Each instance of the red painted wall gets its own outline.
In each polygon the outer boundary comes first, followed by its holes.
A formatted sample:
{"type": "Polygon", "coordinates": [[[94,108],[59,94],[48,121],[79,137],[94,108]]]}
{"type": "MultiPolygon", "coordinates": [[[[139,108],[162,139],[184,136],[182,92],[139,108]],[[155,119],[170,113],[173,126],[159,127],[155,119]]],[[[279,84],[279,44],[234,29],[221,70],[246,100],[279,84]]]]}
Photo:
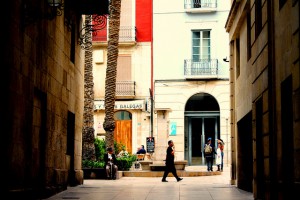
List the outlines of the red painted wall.
{"type": "Polygon", "coordinates": [[[137,38],[137,42],[150,42],[152,38],[152,0],[136,0],[136,18],[137,38]]]}

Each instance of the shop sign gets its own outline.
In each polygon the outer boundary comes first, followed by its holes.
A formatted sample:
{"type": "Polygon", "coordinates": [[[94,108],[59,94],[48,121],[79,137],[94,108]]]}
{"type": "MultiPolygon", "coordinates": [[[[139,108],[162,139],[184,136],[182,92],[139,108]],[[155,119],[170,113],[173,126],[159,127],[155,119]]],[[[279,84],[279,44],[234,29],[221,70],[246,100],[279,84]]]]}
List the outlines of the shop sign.
{"type": "MultiPolygon", "coordinates": [[[[145,109],[145,105],[144,100],[137,100],[135,101],[115,101],[115,108],[113,109],[120,110],[137,110],[135,109],[143,110],[145,109]]],[[[104,101],[100,100],[102,101],[95,101],[94,104],[94,110],[105,110],[104,101]]]]}

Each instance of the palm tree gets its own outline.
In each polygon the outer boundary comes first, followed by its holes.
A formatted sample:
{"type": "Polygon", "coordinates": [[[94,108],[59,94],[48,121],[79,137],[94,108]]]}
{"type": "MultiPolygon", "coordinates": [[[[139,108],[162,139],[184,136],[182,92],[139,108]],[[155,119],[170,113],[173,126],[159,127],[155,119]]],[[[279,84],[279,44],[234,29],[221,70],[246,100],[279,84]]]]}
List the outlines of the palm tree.
{"type": "MultiPolygon", "coordinates": [[[[92,35],[91,31],[86,31],[84,37],[86,41],[84,48],[85,50],[85,58],[84,81],[84,105],[83,122],[82,145],[82,160],[95,160],[95,149],[94,142],[95,138],[94,133],[94,119],[93,115],[94,99],[94,94],[93,71],[93,64],[92,40],[92,35]]],[[[92,15],[86,15],[85,19],[85,23],[88,27],[92,22],[92,15]]]]}
{"type": "Polygon", "coordinates": [[[109,21],[109,35],[107,55],[107,67],[106,71],[105,90],[105,117],[103,127],[106,132],[105,138],[106,142],[106,147],[114,147],[114,130],[115,128],[114,113],[115,100],[116,82],[117,63],[118,55],[119,36],[120,24],[121,0],[111,0],[109,7],[110,12],[109,21]]]}

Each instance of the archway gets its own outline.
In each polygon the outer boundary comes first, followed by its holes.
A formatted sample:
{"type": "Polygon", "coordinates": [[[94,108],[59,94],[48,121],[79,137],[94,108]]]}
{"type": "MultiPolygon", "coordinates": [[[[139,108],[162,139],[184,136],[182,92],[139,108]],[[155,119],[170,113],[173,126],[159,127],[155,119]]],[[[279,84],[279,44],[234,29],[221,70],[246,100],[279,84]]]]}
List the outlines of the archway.
{"type": "Polygon", "coordinates": [[[204,165],[205,163],[203,149],[208,137],[212,138],[213,144],[216,147],[216,139],[220,137],[220,110],[219,105],[215,98],[211,95],[206,93],[198,93],[189,98],[186,104],[185,109],[185,158],[188,162],[189,165],[204,165]]]}

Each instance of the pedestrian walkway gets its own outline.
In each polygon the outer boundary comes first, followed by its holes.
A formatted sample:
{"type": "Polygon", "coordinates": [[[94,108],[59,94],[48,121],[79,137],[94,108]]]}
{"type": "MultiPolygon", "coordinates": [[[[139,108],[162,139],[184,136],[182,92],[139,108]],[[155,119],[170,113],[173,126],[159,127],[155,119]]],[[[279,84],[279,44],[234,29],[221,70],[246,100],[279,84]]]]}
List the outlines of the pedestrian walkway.
{"type": "MultiPolygon", "coordinates": [[[[236,186],[230,185],[230,171],[229,167],[225,167],[221,175],[202,176],[194,177],[183,177],[183,180],[178,183],[174,177],[167,177],[168,182],[161,182],[161,177],[123,177],[117,180],[112,180],[92,179],[84,180],[84,184],[73,187],[68,187],[68,189],[47,199],[50,200],[80,199],[85,200],[160,200],[195,200],[249,200],[253,200],[253,194],[239,189],[236,186]]],[[[200,168],[196,166],[190,166],[185,170],[197,170],[200,168]]]]}

